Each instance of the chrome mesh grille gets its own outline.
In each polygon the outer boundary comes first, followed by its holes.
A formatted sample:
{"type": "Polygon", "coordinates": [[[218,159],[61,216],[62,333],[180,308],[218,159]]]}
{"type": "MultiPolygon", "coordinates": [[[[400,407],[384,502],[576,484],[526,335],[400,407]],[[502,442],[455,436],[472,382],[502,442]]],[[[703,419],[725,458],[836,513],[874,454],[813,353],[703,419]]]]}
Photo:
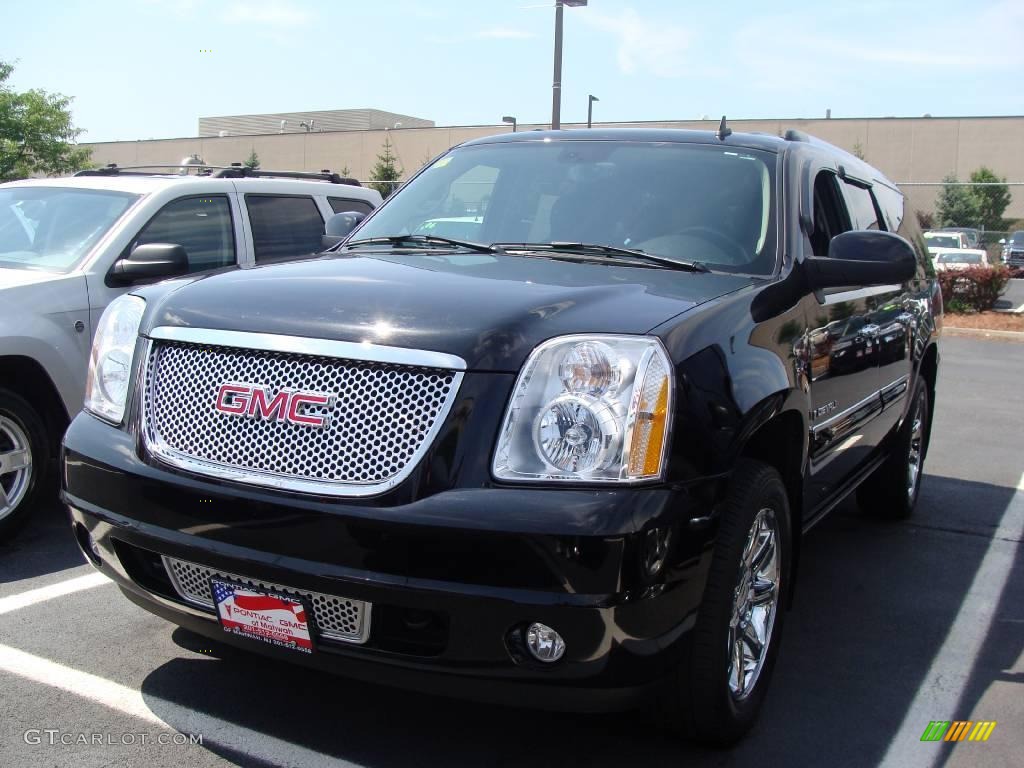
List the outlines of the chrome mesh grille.
{"type": "Polygon", "coordinates": [[[210,611],[215,611],[209,581],[212,576],[257,588],[304,598],[312,611],[314,621],[322,637],[350,643],[364,643],[368,637],[370,604],[362,601],[314,592],[309,592],[228,573],[186,561],[163,556],[162,560],[176,592],[187,602],[210,611]]]}
{"type": "Polygon", "coordinates": [[[326,485],[375,486],[399,477],[427,446],[425,442],[453,401],[462,374],[452,370],[186,343],[156,341],[152,346],[147,368],[144,409],[147,441],[160,457],[185,457],[193,462],[189,468],[204,471],[202,465],[238,469],[236,480],[259,482],[258,476],[247,477],[245,473],[297,479],[326,485]],[[316,428],[278,420],[241,417],[219,412],[214,408],[220,385],[231,382],[257,384],[272,393],[292,389],[336,395],[333,406],[305,407],[303,415],[330,416],[326,427],[316,428]]]}

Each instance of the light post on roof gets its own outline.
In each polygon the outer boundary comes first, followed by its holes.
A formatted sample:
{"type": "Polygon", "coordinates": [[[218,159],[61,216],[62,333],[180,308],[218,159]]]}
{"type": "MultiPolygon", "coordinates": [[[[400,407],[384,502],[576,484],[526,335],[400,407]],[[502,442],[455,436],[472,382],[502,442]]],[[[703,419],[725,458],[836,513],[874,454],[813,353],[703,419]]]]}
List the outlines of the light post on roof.
{"type": "Polygon", "coordinates": [[[517,118],[513,116],[503,116],[502,119],[503,123],[511,124],[512,128],[512,132],[517,132],[517,118]]]}
{"type": "Polygon", "coordinates": [[[588,108],[587,127],[588,129],[592,128],[592,121],[593,103],[600,100],[599,98],[593,95],[588,95],[588,108]]]}
{"type": "Polygon", "coordinates": [[[552,130],[560,130],[561,85],[562,69],[563,27],[563,6],[575,7],[586,6],[588,0],[556,0],[556,7],[554,58],[553,91],[552,110],[552,119],[551,124],[552,130]]]}

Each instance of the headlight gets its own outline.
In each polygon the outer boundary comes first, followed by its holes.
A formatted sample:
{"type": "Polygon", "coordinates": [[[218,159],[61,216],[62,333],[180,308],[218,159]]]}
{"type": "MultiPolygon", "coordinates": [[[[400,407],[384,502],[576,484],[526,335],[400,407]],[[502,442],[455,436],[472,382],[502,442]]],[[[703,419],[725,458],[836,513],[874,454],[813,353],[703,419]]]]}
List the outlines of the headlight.
{"type": "Polygon", "coordinates": [[[503,423],[493,463],[493,473],[497,479],[591,482],[625,482],[660,478],[663,472],[672,407],[672,367],[660,340],[649,337],[593,335],[561,337],[545,342],[532,352],[519,376],[503,423]]]}
{"type": "Polygon", "coordinates": [[[133,357],[140,324],[145,307],[145,301],[139,297],[124,295],[111,302],[103,313],[94,339],[89,365],[84,406],[87,411],[118,425],[123,419],[128,393],[133,357]]]}

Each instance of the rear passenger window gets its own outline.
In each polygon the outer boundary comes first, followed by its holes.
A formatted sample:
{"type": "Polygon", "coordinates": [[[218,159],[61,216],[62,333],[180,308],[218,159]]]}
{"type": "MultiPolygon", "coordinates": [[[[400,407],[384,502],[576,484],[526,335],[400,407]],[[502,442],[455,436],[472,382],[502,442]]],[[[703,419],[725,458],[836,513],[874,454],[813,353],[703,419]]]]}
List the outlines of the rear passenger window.
{"type": "Polygon", "coordinates": [[[315,202],[311,197],[263,195],[246,195],[245,200],[252,232],[256,262],[307,256],[321,250],[321,237],[325,232],[324,221],[315,202]]]}
{"type": "Polygon", "coordinates": [[[190,272],[194,272],[234,265],[236,261],[234,236],[229,202],[225,196],[212,195],[179,199],[170,203],[160,210],[141,231],[132,246],[153,243],[171,243],[183,246],[187,254],[190,272]]]}
{"type": "Polygon", "coordinates": [[[845,181],[842,186],[851,220],[852,228],[856,230],[875,230],[880,229],[877,211],[870,190],[845,181]]]}
{"type": "Polygon", "coordinates": [[[334,213],[348,212],[352,211],[367,214],[373,211],[373,207],[368,202],[361,200],[355,200],[343,198],[329,197],[328,201],[334,213]]]}

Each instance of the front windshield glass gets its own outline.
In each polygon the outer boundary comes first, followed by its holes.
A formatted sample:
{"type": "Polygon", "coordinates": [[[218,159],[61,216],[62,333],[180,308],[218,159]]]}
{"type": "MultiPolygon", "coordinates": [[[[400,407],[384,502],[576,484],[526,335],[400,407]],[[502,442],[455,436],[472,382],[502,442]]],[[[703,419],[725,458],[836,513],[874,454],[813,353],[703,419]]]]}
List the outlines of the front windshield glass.
{"type": "Polygon", "coordinates": [[[927,237],[928,245],[933,247],[954,248],[959,248],[961,243],[959,236],[945,235],[928,235],[927,237]]]}
{"type": "Polygon", "coordinates": [[[980,254],[942,254],[939,258],[940,263],[981,264],[982,259],[980,254]]]}
{"type": "Polygon", "coordinates": [[[484,243],[584,243],[631,249],[682,261],[699,261],[714,269],[768,275],[774,270],[777,246],[773,208],[775,154],[762,151],[707,145],[613,141],[541,141],[480,145],[458,148],[441,158],[387,201],[352,237],[353,242],[367,238],[406,235],[430,235],[484,243]]]}
{"type": "Polygon", "coordinates": [[[13,186],[0,188],[0,268],[15,268],[62,272],[72,270],[95,244],[113,225],[139,195],[113,191],[58,187],[13,186]]]}

